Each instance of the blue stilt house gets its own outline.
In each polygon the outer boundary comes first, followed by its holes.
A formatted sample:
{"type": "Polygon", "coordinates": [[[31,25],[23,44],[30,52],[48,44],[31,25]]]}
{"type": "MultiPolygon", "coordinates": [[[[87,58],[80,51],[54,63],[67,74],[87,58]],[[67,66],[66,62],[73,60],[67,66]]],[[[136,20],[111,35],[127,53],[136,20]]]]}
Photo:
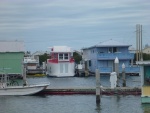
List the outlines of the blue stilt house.
{"type": "Polygon", "coordinates": [[[130,53],[128,49],[131,45],[125,44],[126,43],[121,43],[112,39],[105,42],[101,42],[93,46],[85,48],[82,49],[83,53],[82,57],[83,61],[86,61],[87,67],[89,71],[94,73],[96,68],[100,70],[100,73],[110,73],[114,71],[114,61],[117,56],[119,60],[119,71],[121,74],[122,70],[122,64],[124,63],[126,68],[125,69],[126,73],[139,74],[140,68],[137,66],[133,65],[134,53],[130,53]]]}

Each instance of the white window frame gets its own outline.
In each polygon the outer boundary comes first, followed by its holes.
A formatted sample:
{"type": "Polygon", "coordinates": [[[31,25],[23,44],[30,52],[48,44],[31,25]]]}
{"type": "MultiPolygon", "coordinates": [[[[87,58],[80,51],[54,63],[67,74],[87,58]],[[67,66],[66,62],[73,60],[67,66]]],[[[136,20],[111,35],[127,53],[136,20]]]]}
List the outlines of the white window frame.
{"type": "Polygon", "coordinates": [[[69,61],[69,57],[69,53],[58,53],[58,60],[61,61],[69,61]],[[62,57],[60,60],[60,54],[62,54],[61,58],[62,57]],[[64,56],[67,54],[68,56],[64,56]],[[68,57],[67,59],[65,58],[68,57]]]}

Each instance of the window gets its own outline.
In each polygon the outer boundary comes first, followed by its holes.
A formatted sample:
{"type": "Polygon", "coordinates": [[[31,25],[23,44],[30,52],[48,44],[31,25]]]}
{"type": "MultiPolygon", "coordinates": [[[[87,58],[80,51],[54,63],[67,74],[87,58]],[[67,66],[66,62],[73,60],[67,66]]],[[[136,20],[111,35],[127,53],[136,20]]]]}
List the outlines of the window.
{"type": "Polygon", "coordinates": [[[112,48],[109,48],[108,53],[112,53],[112,48]]]}
{"type": "Polygon", "coordinates": [[[117,52],[117,47],[113,47],[111,48],[112,47],[108,48],[108,53],[113,53],[117,52]]]}
{"type": "Polygon", "coordinates": [[[113,47],[113,53],[117,52],[117,48],[115,47],[113,47]]]}
{"type": "Polygon", "coordinates": [[[64,55],[64,59],[67,60],[69,59],[68,54],[69,53],[65,53],[64,55]]]}
{"type": "Polygon", "coordinates": [[[59,60],[63,60],[63,54],[61,52],[59,55],[59,60]]]}
{"type": "Polygon", "coordinates": [[[67,53],[59,53],[59,60],[63,60],[68,61],[69,59],[69,54],[67,53]]]}

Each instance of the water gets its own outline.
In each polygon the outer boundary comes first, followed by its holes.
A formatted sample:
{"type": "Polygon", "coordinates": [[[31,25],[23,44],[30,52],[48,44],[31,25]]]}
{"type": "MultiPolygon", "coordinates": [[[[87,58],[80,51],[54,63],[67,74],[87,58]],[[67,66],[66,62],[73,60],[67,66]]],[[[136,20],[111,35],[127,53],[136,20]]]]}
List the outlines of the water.
{"type": "MultiPolygon", "coordinates": [[[[150,113],[150,105],[148,104],[141,104],[141,100],[140,96],[126,95],[127,96],[119,95],[112,95],[110,96],[102,95],[101,100],[101,105],[96,105],[96,99],[95,95],[45,95],[41,96],[0,96],[0,113],[150,113]]],[[[33,78],[28,78],[29,83],[34,83],[51,81],[51,84],[49,87],[89,87],[95,86],[95,77],[78,77],[58,78],[44,77],[40,78],[36,78],[32,77],[33,78]]],[[[135,87],[140,86],[140,77],[138,76],[127,76],[127,86],[131,87],[135,87]]],[[[102,86],[110,86],[109,80],[109,76],[102,76],[101,78],[101,82],[102,86]]]]}
{"type": "Polygon", "coordinates": [[[150,111],[150,105],[148,104],[141,104],[140,97],[141,96],[131,96],[133,95],[125,96],[107,96],[103,95],[101,98],[101,105],[96,105],[95,98],[95,96],[93,95],[74,95],[66,96],[52,95],[48,95],[46,96],[1,96],[0,99],[0,113],[149,113],[150,111]]]}
{"type": "MultiPolygon", "coordinates": [[[[28,81],[30,83],[37,83],[42,81],[43,82],[49,82],[52,84],[48,87],[58,88],[59,87],[63,88],[61,87],[95,87],[96,85],[95,81],[96,83],[96,81],[94,76],[89,76],[91,77],[71,77],[63,78],[47,77],[41,77],[40,79],[36,77],[29,78],[28,81]]],[[[140,87],[141,85],[140,80],[140,76],[126,76],[126,82],[127,80],[126,85],[129,87],[140,87]]],[[[101,85],[105,87],[109,87],[110,85],[109,78],[111,77],[107,76],[101,76],[100,81],[101,81],[101,85]]],[[[118,85],[122,86],[122,81],[120,78],[120,84],[118,85]]]]}

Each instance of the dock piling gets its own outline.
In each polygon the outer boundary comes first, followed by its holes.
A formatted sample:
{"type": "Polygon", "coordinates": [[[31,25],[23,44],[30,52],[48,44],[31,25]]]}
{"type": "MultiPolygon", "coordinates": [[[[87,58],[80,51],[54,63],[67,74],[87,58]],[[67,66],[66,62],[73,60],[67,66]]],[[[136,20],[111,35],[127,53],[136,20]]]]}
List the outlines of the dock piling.
{"type": "Polygon", "coordinates": [[[101,99],[100,98],[101,95],[99,94],[101,94],[100,89],[100,72],[97,68],[96,71],[96,104],[100,104],[101,99]]]}
{"type": "Polygon", "coordinates": [[[89,76],[88,67],[88,61],[85,61],[85,76],[89,76]]]}
{"type": "Polygon", "coordinates": [[[119,87],[119,77],[120,79],[119,74],[119,62],[118,57],[116,57],[114,62],[115,66],[115,71],[117,75],[117,87],[119,87]]]}
{"type": "Polygon", "coordinates": [[[125,64],[123,62],[122,67],[122,79],[123,81],[122,86],[125,87],[126,87],[126,81],[125,68],[125,64]]]}

